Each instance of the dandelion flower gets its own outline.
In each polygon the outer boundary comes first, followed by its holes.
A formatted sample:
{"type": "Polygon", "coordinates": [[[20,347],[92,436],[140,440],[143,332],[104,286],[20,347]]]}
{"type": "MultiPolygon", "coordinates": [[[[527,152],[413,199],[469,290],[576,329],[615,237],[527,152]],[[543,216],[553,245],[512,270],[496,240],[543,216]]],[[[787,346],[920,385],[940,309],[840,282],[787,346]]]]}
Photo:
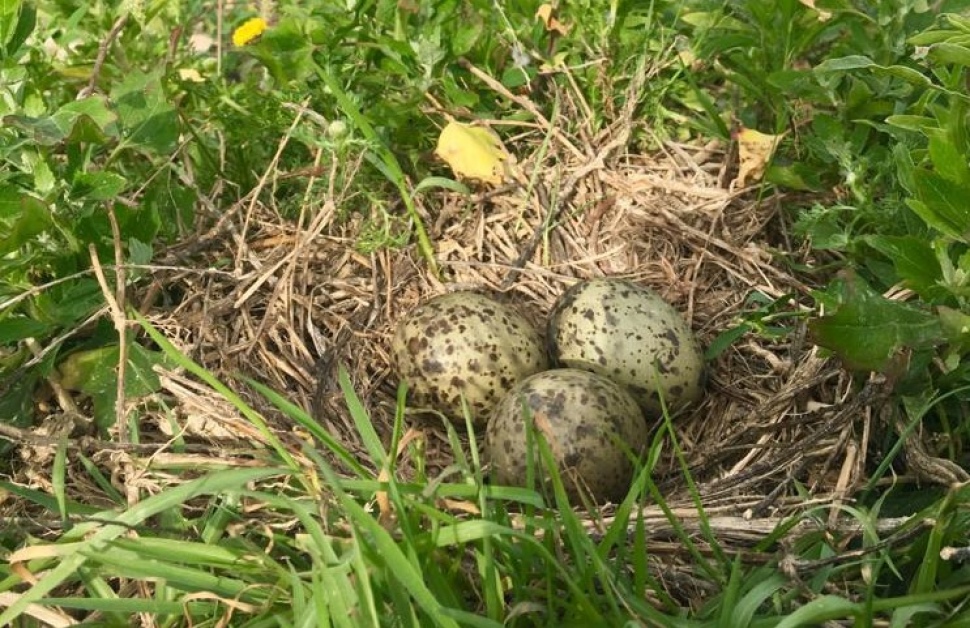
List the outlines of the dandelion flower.
{"type": "Polygon", "coordinates": [[[245,22],[234,31],[232,35],[232,42],[237,47],[245,46],[253,41],[265,32],[268,27],[267,23],[263,18],[258,17],[249,19],[245,22]]]}

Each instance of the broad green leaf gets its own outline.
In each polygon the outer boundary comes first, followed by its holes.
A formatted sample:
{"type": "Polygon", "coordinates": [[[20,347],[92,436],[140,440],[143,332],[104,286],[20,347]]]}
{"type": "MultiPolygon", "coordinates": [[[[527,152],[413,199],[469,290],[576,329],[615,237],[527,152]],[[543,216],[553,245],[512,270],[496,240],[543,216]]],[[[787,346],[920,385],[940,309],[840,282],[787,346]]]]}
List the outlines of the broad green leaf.
{"type": "Polygon", "coordinates": [[[960,140],[940,128],[939,130],[930,130],[926,132],[929,137],[929,155],[935,171],[950,181],[959,184],[966,185],[970,184],[970,168],[967,163],[967,158],[963,152],[968,148],[961,144],[960,140]]]}
{"type": "Polygon", "coordinates": [[[970,315],[952,308],[941,306],[938,311],[943,331],[950,344],[964,349],[970,346],[970,315]]]}
{"type": "Polygon", "coordinates": [[[154,204],[150,203],[145,203],[135,206],[131,206],[119,203],[115,205],[115,212],[122,232],[131,238],[136,238],[144,242],[150,242],[154,240],[162,227],[163,220],[154,204]]]}
{"type": "Polygon", "coordinates": [[[6,115],[2,121],[2,126],[15,128],[27,133],[34,142],[43,146],[55,145],[64,139],[65,135],[51,117],[36,118],[22,115],[6,115]]]}
{"type": "Polygon", "coordinates": [[[28,242],[51,226],[52,222],[49,208],[43,202],[31,195],[22,192],[12,187],[5,187],[0,190],[0,257],[18,250],[28,242]]]}
{"type": "Polygon", "coordinates": [[[468,17],[469,19],[457,32],[448,43],[450,47],[452,56],[457,57],[463,56],[469,53],[485,32],[485,25],[480,16],[476,13],[470,13],[468,17]]]}
{"type": "Polygon", "coordinates": [[[151,244],[143,242],[134,237],[127,240],[128,258],[129,264],[142,265],[149,264],[153,256],[153,248],[151,244]]]}
{"type": "MultiPolygon", "coordinates": [[[[182,234],[185,226],[194,225],[194,210],[198,199],[189,187],[175,184],[175,181],[164,182],[159,180],[156,184],[151,185],[146,191],[139,207],[135,210],[141,213],[139,220],[144,220],[148,218],[155,223],[152,237],[140,236],[143,241],[151,241],[160,229],[165,237],[175,237],[182,234]]],[[[135,212],[130,212],[134,218],[135,212]]]]}
{"type": "MultiPolygon", "coordinates": [[[[88,394],[94,402],[95,418],[100,427],[107,428],[115,420],[114,408],[118,378],[119,348],[115,345],[89,350],[76,352],[68,356],[58,367],[61,377],[61,383],[66,389],[79,391],[88,394]]],[[[164,357],[161,353],[149,350],[136,343],[131,342],[128,347],[128,355],[124,391],[127,398],[141,397],[158,390],[160,383],[153,367],[164,362],[164,357]]]]}
{"type": "Polygon", "coordinates": [[[75,198],[85,198],[96,201],[102,201],[114,199],[128,186],[125,178],[117,173],[104,171],[96,172],[80,172],[74,179],[71,192],[75,198]]]}
{"type": "Polygon", "coordinates": [[[416,59],[425,71],[426,75],[430,76],[435,67],[446,58],[446,50],[442,47],[441,40],[441,31],[439,26],[434,28],[429,28],[423,33],[417,35],[415,39],[411,43],[416,59]]]}
{"type": "Polygon", "coordinates": [[[910,150],[902,144],[897,144],[893,149],[894,162],[896,166],[897,176],[901,185],[911,194],[915,193],[916,185],[915,181],[916,175],[916,167],[910,150]]]}
{"type": "Polygon", "coordinates": [[[176,110],[169,101],[161,80],[161,71],[147,73],[134,72],[112,89],[111,96],[116,105],[120,123],[126,130],[125,144],[151,152],[163,154],[171,152],[175,147],[179,132],[179,122],[176,110]]]}
{"type": "Polygon", "coordinates": [[[899,78],[915,86],[922,88],[930,88],[934,87],[932,80],[917,70],[906,66],[895,65],[889,66],[873,66],[874,71],[899,78]]]}
{"type": "Polygon", "coordinates": [[[873,67],[877,65],[873,60],[868,57],[859,55],[852,55],[843,57],[827,60],[817,65],[814,69],[815,73],[834,72],[842,72],[859,69],[873,67]]]}
{"type": "Polygon", "coordinates": [[[50,146],[66,141],[77,142],[103,143],[110,137],[118,136],[115,114],[111,112],[104,97],[96,95],[66,104],[49,117],[33,117],[21,115],[6,115],[3,120],[4,124],[28,132],[39,145],[50,146]]]}
{"type": "Polygon", "coordinates": [[[950,40],[954,35],[953,31],[943,30],[932,30],[917,34],[907,39],[907,43],[913,46],[928,46],[950,40]]]}
{"type": "Polygon", "coordinates": [[[941,25],[952,27],[966,33],[970,33],[970,19],[961,15],[951,13],[947,13],[941,17],[941,25]]]}
{"type": "MultiPolygon", "coordinates": [[[[948,614],[944,609],[942,605],[938,603],[925,602],[906,606],[902,606],[893,610],[891,620],[887,628],[907,628],[912,626],[941,625],[933,619],[941,620],[948,614]]],[[[959,625],[959,622],[953,622],[948,625],[959,625]]]]}
{"type": "Polygon", "coordinates": [[[765,172],[764,181],[793,189],[805,191],[818,191],[821,185],[818,179],[818,170],[797,163],[788,165],[780,165],[772,162],[765,172]]]}
{"type": "Polygon", "coordinates": [[[970,185],[963,185],[953,182],[934,172],[923,170],[916,170],[913,179],[915,189],[911,190],[916,198],[907,200],[908,205],[930,226],[950,237],[963,241],[970,239],[970,205],[966,202],[970,195],[970,185]]]}
{"type": "Polygon", "coordinates": [[[898,352],[908,349],[919,349],[933,346],[944,342],[943,332],[939,319],[929,312],[895,301],[887,299],[874,291],[857,276],[849,275],[841,283],[840,303],[835,312],[809,322],[810,334],[813,342],[836,353],[850,370],[884,372],[898,352]]]}
{"type": "Polygon", "coordinates": [[[939,284],[943,278],[942,271],[938,258],[929,242],[924,238],[916,236],[889,236],[874,235],[865,237],[864,241],[890,259],[896,272],[906,285],[926,298],[944,298],[950,293],[939,284]]]}
{"type": "Polygon", "coordinates": [[[102,142],[108,137],[118,137],[117,115],[109,108],[107,100],[102,95],[93,95],[80,100],[68,103],[59,109],[52,117],[65,134],[75,141],[102,142]]]}
{"type": "MultiPolygon", "coordinates": [[[[20,8],[22,3],[21,0],[0,0],[0,18],[4,18],[17,13],[20,8]]],[[[6,32],[4,31],[0,31],[0,35],[6,32]]]]}
{"type": "Polygon", "coordinates": [[[25,313],[33,319],[48,325],[52,328],[72,326],[80,320],[89,316],[99,307],[104,305],[104,297],[95,278],[82,278],[72,282],[66,282],[39,293],[23,302],[22,307],[25,313]]]}
{"type": "MultiPolygon", "coordinates": [[[[0,423],[17,427],[32,427],[34,415],[35,395],[40,374],[36,369],[27,369],[20,377],[12,378],[16,381],[11,382],[0,397],[0,423]]],[[[6,460],[13,460],[9,453],[16,448],[20,449],[20,445],[0,437],[0,456],[4,456],[6,460]]],[[[8,504],[11,497],[17,495],[16,490],[0,480],[0,491],[7,495],[8,504]]],[[[7,377],[14,373],[12,369],[2,374],[7,377]]]]}
{"type": "Polygon", "coordinates": [[[791,98],[808,97],[822,99],[824,94],[811,71],[786,69],[773,72],[766,76],[767,82],[791,98]]]}
{"type": "Polygon", "coordinates": [[[262,34],[260,40],[246,47],[247,53],[258,59],[267,69],[276,81],[283,86],[291,82],[304,81],[314,73],[313,48],[304,32],[304,25],[293,18],[285,18],[262,34]]]}
{"type": "Polygon", "coordinates": [[[33,192],[42,197],[54,191],[59,184],[59,180],[48,161],[48,157],[38,151],[25,151],[22,155],[25,165],[29,164],[30,171],[33,176],[33,192]]]}
{"type": "Polygon", "coordinates": [[[970,65],[970,49],[964,46],[948,42],[942,42],[931,45],[927,54],[928,59],[936,64],[952,64],[966,67],[970,65]]]}
{"type": "Polygon", "coordinates": [[[104,303],[104,297],[96,280],[92,278],[83,278],[46,292],[39,295],[30,301],[30,311],[32,316],[43,322],[50,322],[57,325],[68,327],[88,316],[104,303]]]}
{"type": "MultiPolygon", "coordinates": [[[[5,389],[5,394],[0,397],[0,423],[22,427],[31,425],[35,410],[35,403],[34,396],[38,379],[40,375],[36,369],[27,369],[22,377],[18,378],[5,389]]],[[[12,443],[0,438],[0,452],[5,452],[12,443]]],[[[0,489],[9,494],[13,494],[9,487],[0,485],[0,489]]]]}
{"type": "Polygon", "coordinates": [[[52,329],[51,325],[25,317],[9,317],[11,318],[0,319],[0,345],[10,344],[11,345],[32,337],[37,338],[42,336],[52,329]]]}
{"type": "Polygon", "coordinates": [[[918,70],[906,66],[896,65],[884,66],[876,63],[868,57],[859,55],[852,55],[825,61],[814,68],[816,75],[848,72],[853,70],[868,69],[880,74],[897,77],[913,85],[924,88],[934,88],[933,82],[918,70]]]}

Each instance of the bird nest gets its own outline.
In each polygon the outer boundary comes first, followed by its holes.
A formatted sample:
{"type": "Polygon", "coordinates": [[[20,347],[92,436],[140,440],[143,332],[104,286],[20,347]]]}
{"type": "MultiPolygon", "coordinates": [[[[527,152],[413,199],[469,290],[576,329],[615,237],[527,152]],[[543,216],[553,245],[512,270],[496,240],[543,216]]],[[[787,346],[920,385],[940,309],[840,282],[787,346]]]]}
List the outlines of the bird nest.
{"type": "MultiPolygon", "coordinates": [[[[314,199],[295,223],[257,191],[224,214],[210,232],[169,252],[169,262],[194,258],[193,267],[157,273],[158,281],[181,298],[171,307],[151,309],[150,319],[190,355],[237,390],[247,390],[240,373],[259,380],[308,411],[352,452],[365,450],[338,383],[338,371],[344,368],[379,434],[390,442],[399,385],[390,361],[390,340],[396,321],[425,298],[456,289],[485,290],[510,303],[539,326],[559,295],[578,280],[605,276],[626,278],[653,289],[685,315],[704,347],[715,347],[704,400],[672,419],[672,442],[654,475],[673,504],[688,499],[689,478],[698,484],[706,505],[764,514],[786,507],[794,481],[822,501],[837,500],[864,477],[869,426],[865,402],[841,368],[804,340],[804,319],[810,305],[809,287],[790,269],[812,265],[812,251],[790,237],[786,196],[728,187],[731,146],[713,142],[702,145],[666,142],[646,155],[627,150],[632,124],[628,119],[582,141],[555,127],[531,129],[518,139],[516,147],[537,147],[517,165],[531,182],[469,195],[447,192],[426,196],[418,208],[428,229],[439,271],[433,272],[414,246],[364,251],[360,244],[374,224],[388,220],[388,208],[375,207],[372,214],[339,219],[338,208],[351,201],[337,184],[352,177],[355,163],[334,164],[327,178],[306,181],[314,199]],[[232,269],[204,272],[219,259],[233,259],[232,269]],[[537,146],[547,133],[560,149],[541,152],[537,146]],[[784,333],[760,323],[773,315],[785,325],[784,333]]],[[[222,443],[240,433],[258,440],[258,434],[242,431],[229,405],[178,372],[169,372],[162,382],[181,403],[184,429],[222,443]]],[[[443,427],[425,421],[412,424],[425,437],[422,466],[432,472],[452,464],[454,452],[443,427]]],[[[285,433],[292,425],[256,394],[248,398],[285,433]]],[[[406,479],[415,461],[403,450],[397,469],[406,479]]],[[[407,227],[392,220],[386,230],[407,227]]]]}

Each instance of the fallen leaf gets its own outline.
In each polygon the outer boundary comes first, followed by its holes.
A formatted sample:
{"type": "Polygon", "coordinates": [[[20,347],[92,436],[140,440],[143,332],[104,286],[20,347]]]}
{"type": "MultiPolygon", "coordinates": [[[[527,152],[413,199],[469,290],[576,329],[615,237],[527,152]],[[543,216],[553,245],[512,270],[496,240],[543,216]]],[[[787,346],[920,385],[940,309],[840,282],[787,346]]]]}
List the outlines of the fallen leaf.
{"type": "Polygon", "coordinates": [[[200,83],[205,82],[205,80],[201,74],[197,70],[190,68],[180,68],[178,71],[178,75],[180,79],[187,82],[200,83]]]}
{"type": "Polygon", "coordinates": [[[556,32],[564,36],[568,34],[569,28],[562,23],[553,15],[554,9],[550,3],[543,3],[536,12],[535,18],[542,21],[547,31],[556,32]]]}
{"type": "Polygon", "coordinates": [[[435,154],[447,163],[454,173],[460,177],[477,180],[493,185],[501,185],[507,176],[507,167],[510,157],[500,138],[488,128],[450,121],[442,131],[437,144],[435,154]]]}
{"type": "Polygon", "coordinates": [[[473,502],[462,500],[455,500],[445,498],[439,501],[444,507],[451,511],[472,515],[480,515],[481,512],[478,506],[473,502]]]}
{"type": "Polygon", "coordinates": [[[732,182],[731,187],[735,189],[742,187],[750,180],[754,181],[761,178],[777,147],[784,134],[774,135],[765,134],[755,130],[742,127],[737,136],[739,147],[739,171],[736,179],[732,182]]]}
{"type": "Polygon", "coordinates": [[[193,33],[188,40],[188,48],[191,53],[196,54],[204,54],[211,50],[215,47],[216,41],[212,36],[205,33],[193,33]]]}

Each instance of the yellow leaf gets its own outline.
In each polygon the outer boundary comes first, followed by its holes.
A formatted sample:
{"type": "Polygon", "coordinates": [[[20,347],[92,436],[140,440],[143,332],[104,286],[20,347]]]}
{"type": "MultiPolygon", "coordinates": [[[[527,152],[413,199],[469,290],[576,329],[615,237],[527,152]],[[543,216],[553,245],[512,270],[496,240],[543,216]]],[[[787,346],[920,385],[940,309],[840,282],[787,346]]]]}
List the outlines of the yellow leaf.
{"type": "Polygon", "coordinates": [[[536,12],[535,18],[542,21],[547,31],[552,31],[557,32],[562,35],[567,35],[569,29],[553,15],[554,9],[550,3],[543,3],[536,12]]]}
{"type": "Polygon", "coordinates": [[[196,69],[188,68],[180,68],[178,71],[178,75],[180,79],[187,82],[200,83],[205,82],[205,80],[201,74],[196,69]]]}
{"type": "Polygon", "coordinates": [[[500,185],[507,175],[507,163],[510,157],[501,140],[494,132],[487,128],[455,122],[449,122],[440,134],[435,154],[446,162],[456,175],[470,179],[474,179],[493,185],[500,185]]]}
{"type": "Polygon", "coordinates": [[[761,178],[777,147],[784,134],[774,135],[765,134],[752,129],[742,128],[737,135],[739,147],[739,172],[731,187],[736,188],[744,187],[750,177],[753,182],[761,178]]]}

